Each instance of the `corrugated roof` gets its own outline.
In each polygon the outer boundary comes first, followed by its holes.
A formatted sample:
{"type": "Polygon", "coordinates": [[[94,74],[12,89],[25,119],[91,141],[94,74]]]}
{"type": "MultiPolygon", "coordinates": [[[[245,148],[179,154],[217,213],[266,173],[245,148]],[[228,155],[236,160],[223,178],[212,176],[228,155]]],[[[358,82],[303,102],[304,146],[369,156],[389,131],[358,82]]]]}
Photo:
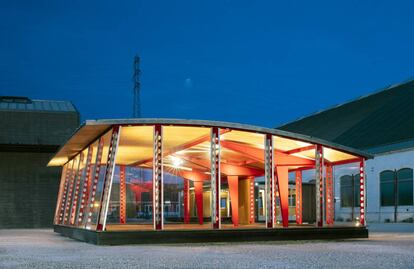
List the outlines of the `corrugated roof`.
{"type": "Polygon", "coordinates": [[[6,111],[4,110],[25,111],[36,111],[59,112],[77,112],[75,106],[69,101],[44,100],[32,100],[26,97],[1,96],[0,97],[0,110],[6,111]]]}
{"type": "Polygon", "coordinates": [[[376,154],[378,149],[383,147],[385,151],[395,150],[401,148],[389,147],[393,144],[404,145],[404,142],[414,140],[414,79],[405,83],[392,86],[385,89],[338,106],[325,110],[278,127],[278,129],[313,136],[340,144],[370,152],[370,149],[376,148],[376,154]]]}

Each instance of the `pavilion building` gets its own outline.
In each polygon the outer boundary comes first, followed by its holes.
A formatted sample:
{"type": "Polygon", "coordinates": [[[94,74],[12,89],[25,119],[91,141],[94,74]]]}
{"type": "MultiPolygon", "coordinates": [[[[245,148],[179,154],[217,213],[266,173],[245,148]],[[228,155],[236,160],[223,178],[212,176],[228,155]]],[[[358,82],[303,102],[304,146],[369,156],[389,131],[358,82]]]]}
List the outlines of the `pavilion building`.
{"type": "Polygon", "coordinates": [[[287,239],[306,238],[364,237],[368,235],[365,226],[365,161],[372,157],[368,153],[335,143],[292,132],[233,123],[195,120],[154,119],[87,120],[60,149],[50,162],[48,166],[63,166],[54,220],[55,231],[82,240],[99,244],[114,244],[162,241],[179,242],[190,238],[194,241],[265,240],[278,237],[287,239]],[[349,227],[335,225],[333,167],[352,163],[358,176],[359,203],[358,222],[349,227]],[[316,183],[315,200],[315,224],[304,223],[302,219],[302,171],[314,171],[316,183]],[[295,177],[295,191],[294,223],[289,223],[289,173],[295,177]]]}

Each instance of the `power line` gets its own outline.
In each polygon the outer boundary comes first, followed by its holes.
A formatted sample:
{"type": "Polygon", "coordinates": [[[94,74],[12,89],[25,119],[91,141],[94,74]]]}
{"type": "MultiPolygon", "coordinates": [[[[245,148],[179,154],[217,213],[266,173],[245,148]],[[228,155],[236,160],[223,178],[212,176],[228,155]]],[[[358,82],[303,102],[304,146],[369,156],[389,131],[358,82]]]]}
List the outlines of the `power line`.
{"type": "Polygon", "coordinates": [[[136,118],[140,118],[141,116],[141,112],[140,93],[140,66],[139,68],[140,62],[140,58],[137,54],[134,58],[133,72],[133,81],[134,85],[133,92],[133,117],[136,118]]]}

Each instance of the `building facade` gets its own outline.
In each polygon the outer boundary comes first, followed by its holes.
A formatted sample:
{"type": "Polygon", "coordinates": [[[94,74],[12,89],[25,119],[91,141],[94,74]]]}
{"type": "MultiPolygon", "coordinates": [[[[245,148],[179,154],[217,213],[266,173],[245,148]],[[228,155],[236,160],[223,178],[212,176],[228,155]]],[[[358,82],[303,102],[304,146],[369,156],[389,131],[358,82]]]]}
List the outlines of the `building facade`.
{"type": "MultiPolygon", "coordinates": [[[[413,222],[414,214],[413,170],[414,166],[414,104],[414,81],[409,81],[401,84],[394,85],[380,91],[311,115],[278,127],[278,129],[296,132],[317,137],[366,151],[376,156],[366,162],[367,188],[367,221],[376,222],[413,222]]],[[[335,167],[334,173],[335,183],[335,217],[341,221],[356,220],[359,208],[358,197],[358,168],[350,164],[335,167]]]]}
{"type": "Polygon", "coordinates": [[[27,228],[48,227],[52,225],[53,216],[61,169],[57,167],[47,167],[47,163],[56,152],[58,148],[72,133],[79,126],[79,114],[75,108],[70,102],[60,101],[33,100],[23,97],[12,97],[2,96],[0,100],[0,217],[0,228],[27,228]]]}

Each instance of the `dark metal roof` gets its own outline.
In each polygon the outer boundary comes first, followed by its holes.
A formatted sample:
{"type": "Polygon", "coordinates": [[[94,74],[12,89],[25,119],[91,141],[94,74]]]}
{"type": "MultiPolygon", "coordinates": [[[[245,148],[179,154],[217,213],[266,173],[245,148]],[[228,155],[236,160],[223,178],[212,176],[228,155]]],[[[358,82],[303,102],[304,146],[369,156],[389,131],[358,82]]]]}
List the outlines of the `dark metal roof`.
{"type": "Polygon", "coordinates": [[[45,100],[32,100],[26,97],[4,96],[0,96],[0,111],[32,111],[55,112],[78,112],[74,106],[71,102],[67,101],[45,100]]]}
{"type": "Polygon", "coordinates": [[[410,143],[407,142],[414,140],[414,80],[412,80],[401,84],[394,85],[370,95],[361,97],[357,99],[280,126],[278,129],[313,136],[347,146],[367,151],[373,153],[378,153],[401,149],[410,143]]]}

